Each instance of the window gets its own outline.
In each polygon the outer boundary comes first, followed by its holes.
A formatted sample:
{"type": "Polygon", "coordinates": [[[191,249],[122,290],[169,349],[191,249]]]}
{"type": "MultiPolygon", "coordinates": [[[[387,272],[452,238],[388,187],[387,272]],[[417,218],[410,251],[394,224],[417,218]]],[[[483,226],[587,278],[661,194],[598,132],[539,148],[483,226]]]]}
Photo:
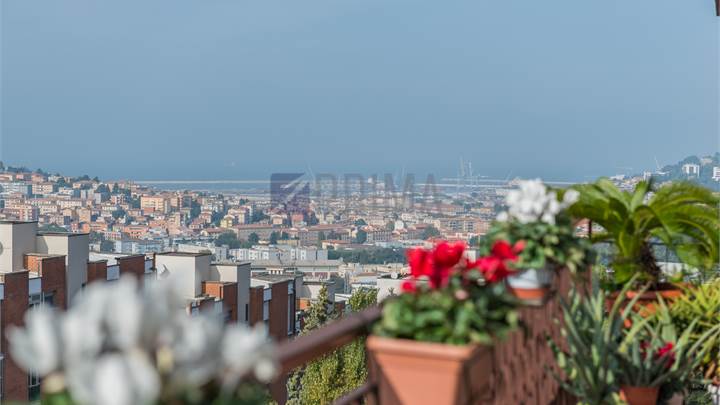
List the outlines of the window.
{"type": "Polygon", "coordinates": [[[30,403],[39,400],[40,396],[40,389],[41,381],[40,377],[37,373],[31,372],[28,375],[28,390],[30,403]]]}
{"type": "Polygon", "coordinates": [[[52,293],[45,293],[43,296],[43,305],[49,306],[52,307],[54,306],[54,293],[50,292],[52,293]]]}
{"type": "Polygon", "coordinates": [[[35,307],[50,306],[52,307],[54,304],[54,293],[39,293],[35,294],[31,294],[29,297],[29,310],[35,307]]]}
{"type": "Polygon", "coordinates": [[[263,320],[265,321],[269,320],[269,301],[264,301],[263,304],[263,320]]]}
{"type": "Polygon", "coordinates": [[[29,309],[34,309],[32,308],[37,307],[41,306],[42,302],[42,293],[37,293],[39,294],[31,294],[29,297],[29,309]]]}
{"type": "Polygon", "coordinates": [[[245,304],[245,322],[248,322],[249,320],[249,304],[245,304]]]}

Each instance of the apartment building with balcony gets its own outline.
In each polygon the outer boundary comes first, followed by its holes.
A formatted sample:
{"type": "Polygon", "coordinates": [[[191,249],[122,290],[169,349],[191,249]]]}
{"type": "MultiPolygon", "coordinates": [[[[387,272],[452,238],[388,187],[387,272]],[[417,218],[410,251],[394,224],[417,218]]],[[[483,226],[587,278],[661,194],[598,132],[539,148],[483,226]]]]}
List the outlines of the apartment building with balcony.
{"type": "Polygon", "coordinates": [[[9,326],[23,326],[25,313],[30,308],[37,306],[51,306],[63,310],[72,305],[73,299],[87,283],[98,281],[114,281],[124,274],[132,274],[143,280],[153,273],[152,260],[142,255],[107,257],[90,256],[88,234],[54,233],[38,232],[37,222],[3,221],[0,225],[0,400],[25,401],[37,398],[40,381],[36,376],[28,375],[7,356],[9,348],[5,333],[9,326]]]}
{"type": "Polygon", "coordinates": [[[303,275],[292,274],[264,274],[252,275],[250,287],[249,324],[254,325],[262,323],[266,325],[269,335],[279,341],[285,340],[294,335],[298,332],[297,317],[297,293],[303,286],[303,275]]]}
{"type": "Polygon", "coordinates": [[[250,311],[250,264],[246,262],[213,262],[211,253],[173,252],[155,254],[156,278],[173,278],[187,302],[187,312],[192,314],[202,311],[208,311],[220,314],[228,321],[236,321],[247,324],[250,311]]]}

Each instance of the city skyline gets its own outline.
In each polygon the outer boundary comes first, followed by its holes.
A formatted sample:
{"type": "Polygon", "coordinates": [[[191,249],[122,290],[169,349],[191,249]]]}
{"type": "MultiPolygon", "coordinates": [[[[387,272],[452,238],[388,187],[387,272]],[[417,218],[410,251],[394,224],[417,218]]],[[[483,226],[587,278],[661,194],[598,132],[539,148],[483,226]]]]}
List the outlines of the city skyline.
{"type": "Polygon", "coordinates": [[[456,175],[459,155],[474,162],[475,172],[500,179],[512,175],[574,181],[614,174],[620,167],[653,170],[655,159],[670,163],[690,154],[717,150],[717,88],[706,84],[717,81],[717,25],[710,2],[678,3],[670,0],[581,4],[566,0],[551,4],[459,3],[449,5],[367,1],[266,4],[219,2],[198,9],[192,2],[99,4],[39,4],[10,0],[2,4],[2,90],[0,160],[76,175],[91,171],[103,178],[208,180],[268,178],[269,173],[301,171],[363,173],[433,172],[440,176],[456,175]]]}

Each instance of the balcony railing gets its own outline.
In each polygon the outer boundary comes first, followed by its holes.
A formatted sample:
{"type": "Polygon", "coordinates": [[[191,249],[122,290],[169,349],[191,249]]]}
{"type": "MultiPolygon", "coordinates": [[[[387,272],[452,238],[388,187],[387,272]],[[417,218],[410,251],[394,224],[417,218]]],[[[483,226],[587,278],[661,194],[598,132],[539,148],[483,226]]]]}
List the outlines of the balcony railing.
{"type": "MultiPolygon", "coordinates": [[[[560,340],[560,330],[555,321],[561,317],[560,297],[567,296],[572,281],[569,274],[563,272],[556,279],[552,297],[537,305],[521,307],[520,313],[524,325],[506,340],[495,344],[492,364],[486,365],[492,369],[491,391],[488,395],[488,404],[552,404],[559,405],[575,403],[572,397],[563,391],[552,373],[557,371],[552,351],[546,339],[560,340]]],[[[301,366],[370,333],[371,325],[380,318],[381,311],[378,306],[345,317],[311,333],[283,343],[277,348],[283,376],[301,366]]],[[[372,364],[368,364],[368,380],[361,386],[337,400],[334,404],[378,404],[376,373],[372,364]]],[[[280,378],[271,389],[273,396],[280,405],[286,402],[285,378],[280,378]]]]}

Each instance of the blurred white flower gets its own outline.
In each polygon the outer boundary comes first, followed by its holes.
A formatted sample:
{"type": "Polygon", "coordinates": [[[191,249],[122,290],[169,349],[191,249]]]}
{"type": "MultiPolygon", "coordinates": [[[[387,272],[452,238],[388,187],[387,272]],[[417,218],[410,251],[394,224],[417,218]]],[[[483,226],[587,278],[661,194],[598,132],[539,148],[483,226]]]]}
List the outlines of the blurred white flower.
{"type": "Polygon", "coordinates": [[[13,358],[23,367],[44,377],[51,373],[66,384],[74,401],[82,405],[99,404],[122,405],[155,403],[161,392],[172,394],[190,387],[200,387],[215,378],[227,390],[235,388],[241,379],[252,374],[261,381],[270,381],[276,374],[273,348],[264,329],[251,329],[240,325],[226,326],[218,317],[206,315],[191,317],[186,312],[186,302],[172,279],[157,281],[139,291],[137,282],[131,278],[122,278],[118,282],[92,284],[85,289],[71,309],[64,313],[42,308],[26,314],[26,329],[12,328],[9,333],[13,358]]]}
{"type": "Polygon", "coordinates": [[[112,345],[118,349],[123,350],[129,349],[137,345],[140,336],[141,320],[144,315],[142,302],[138,293],[138,284],[134,277],[126,277],[120,279],[112,289],[106,289],[104,312],[104,321],[108,335],[108,338],[112,345]]]}
{"type": "Polygon", "coordinates": [[[274,346],[268,341],[267,333],[263,327],[250,328],[240,325],[233,325],[226,330],[222,345],[222,355],[225,367],[222,377],[224,387],[233,387],[241,379],[252,372],[259,381],[268,382],[276,375],[277,369],[273,354],[274,346]]]}
{"type": "Polygon", "coordinates": [[[44,307],[40,307],[27,312],[24,317],[26,329],[11,327],[8,332],[8,336],[12,343],[10,348],[13,359],[27,370],[31,370],[41,375],[45,375],[60,368],[60,355],[61,351],[59,335],[59,328],[55,312],[44,307]]]}
{"type": "Polygon", "coordinates": [[[507,212],[498,213],[497,220],[502,222],[514,219],[521,223],[525,224],[539,221],[549,224],[555,224],[557,215],[578,200],[579,194],[576,190],[567,190],[564,195],[562,201],[558,201],[556,192],[548,190],[540,179],[525,181],[520,182],[518,189],[511,190],[506,197],[506,202],[509,208],[507,212]]]}
{"type": "Polygon", "coordinates": [[[563,203],[567,206],[569,206],[575,203],[579,200],[580,194],[577,190],[571,189],[569,189],[565,191],[563,198],[563,203]]]}
{"type": "Polygon", "coordinates": [[[221,365],[221,348],[223,337],[223,325],[219,318],[207,316],[191,317],[185,314],[178,314],[175,338],[171,348],[173,355],[173,369],[171,377],[175,385],[201,385],[212,379],[216,374],[221,365]]]}
{"type": "Polygon", "coordinates": [[[154,368],[143,352],[131,351],[123,354],[110,354],[102,357],[97,362],[94,378],[94,388],[92,401],[88,402],[94,404],[117,405],[149,405],[154,403],[159,394],[160,379],[154,368]]]}

